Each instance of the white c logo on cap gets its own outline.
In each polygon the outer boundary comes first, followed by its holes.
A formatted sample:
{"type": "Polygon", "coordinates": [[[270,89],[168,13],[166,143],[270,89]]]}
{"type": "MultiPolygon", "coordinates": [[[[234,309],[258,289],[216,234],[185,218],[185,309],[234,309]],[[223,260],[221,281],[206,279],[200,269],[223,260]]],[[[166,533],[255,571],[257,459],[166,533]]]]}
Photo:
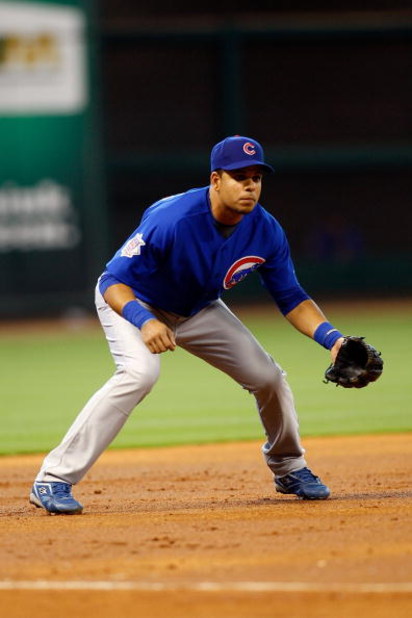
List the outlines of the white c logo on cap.
{"type": "Polygon", "coordinates": [[[256,154],[255,145],[249,142],[246,142],[243,146],[243,150],[245,153],[246,154],[251,156],[252,155],[256,154]]]}

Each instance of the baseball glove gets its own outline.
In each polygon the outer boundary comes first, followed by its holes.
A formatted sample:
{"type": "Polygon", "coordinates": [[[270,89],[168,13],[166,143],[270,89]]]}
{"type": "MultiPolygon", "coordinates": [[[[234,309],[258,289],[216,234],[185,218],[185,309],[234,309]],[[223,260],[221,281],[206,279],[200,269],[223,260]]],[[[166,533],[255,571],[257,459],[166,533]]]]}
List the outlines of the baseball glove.
{"type": "Polygon", "coordinates": [[[372,346],[366,343],[363,337],[347,336],[341,346],[335,359],[334,363],[329,366],[325,373],[325,382],[332,382],[345,388],[362,388],[375,381],[379,378],[383,370],[383,361],[380,353],[372,346]]]}

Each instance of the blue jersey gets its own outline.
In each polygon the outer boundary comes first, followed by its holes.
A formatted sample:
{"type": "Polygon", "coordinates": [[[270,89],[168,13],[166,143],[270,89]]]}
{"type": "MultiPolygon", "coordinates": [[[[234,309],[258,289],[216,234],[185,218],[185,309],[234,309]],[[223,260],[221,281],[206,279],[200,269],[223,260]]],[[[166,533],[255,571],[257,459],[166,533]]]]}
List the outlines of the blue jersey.
{"type": "Polygon", "coordinates": [[[138,227],[107,265],[107,274],[101,279],[101,292],[113,283],[120,282],[132,288],[136,297],[155,307],[183,316],[191,316],[221,296],[223,292],[237,284],[257,268],[264,284],[284,315],[308,297],[297,281],[286,236],[278,221],[259,204],[236,225],[233,232],[226,238],[219,231],[211,212],[208,194],[209,186],[159,200],[146,210],[138,227]]]}

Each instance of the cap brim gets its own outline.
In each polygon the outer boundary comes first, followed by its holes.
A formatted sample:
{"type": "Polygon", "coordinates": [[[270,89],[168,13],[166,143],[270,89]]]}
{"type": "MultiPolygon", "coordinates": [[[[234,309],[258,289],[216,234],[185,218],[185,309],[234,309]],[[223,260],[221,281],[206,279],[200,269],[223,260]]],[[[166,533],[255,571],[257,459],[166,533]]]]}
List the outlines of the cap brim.
{"type": "Polygon", "coordinates": [[[254,161],[247,160],[247,161],[244,160],[240,161],[234,162],[222,168],[223,170],[232,171],[237,169],[241,169],[247,167],[251,167],[258,166],[264,169],[265,172],[270,173],[274,173],[274,168],[265,162],[253,160],[254,161]]]}

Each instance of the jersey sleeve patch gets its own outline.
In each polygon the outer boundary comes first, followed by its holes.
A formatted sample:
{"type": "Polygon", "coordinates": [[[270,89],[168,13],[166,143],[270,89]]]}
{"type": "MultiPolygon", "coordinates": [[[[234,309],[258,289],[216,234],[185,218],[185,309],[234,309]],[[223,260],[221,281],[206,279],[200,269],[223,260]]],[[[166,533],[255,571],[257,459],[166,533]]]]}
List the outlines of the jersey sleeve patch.
{"type": "Polygon", "coordinates": [[[141,247],[145,246],[146,244],[141,233],[137,233],[133,238],[129,239],[123,247],[122,247],[120,255],[123,257],[132,258],[133,256],[137,256],[141,254],[141,247]]]}

